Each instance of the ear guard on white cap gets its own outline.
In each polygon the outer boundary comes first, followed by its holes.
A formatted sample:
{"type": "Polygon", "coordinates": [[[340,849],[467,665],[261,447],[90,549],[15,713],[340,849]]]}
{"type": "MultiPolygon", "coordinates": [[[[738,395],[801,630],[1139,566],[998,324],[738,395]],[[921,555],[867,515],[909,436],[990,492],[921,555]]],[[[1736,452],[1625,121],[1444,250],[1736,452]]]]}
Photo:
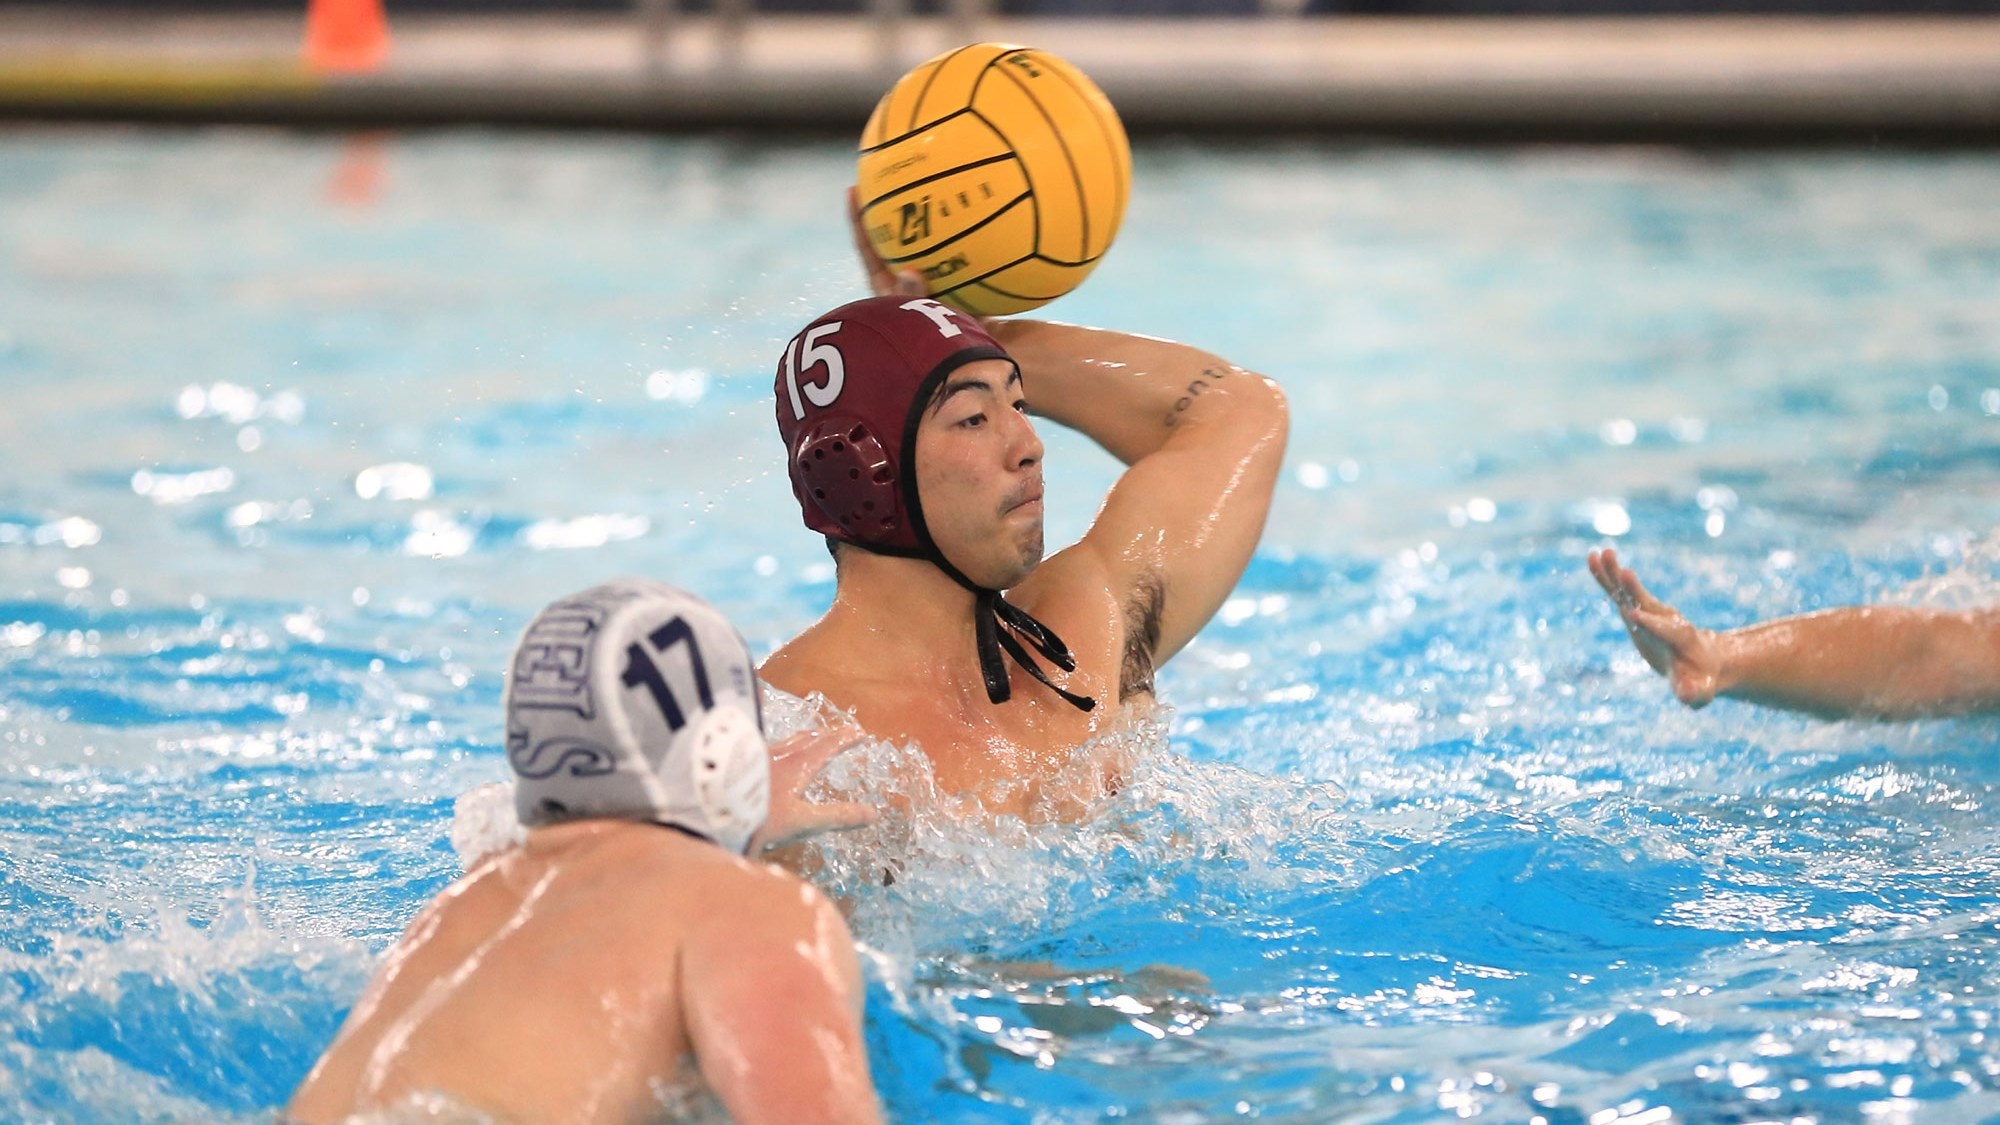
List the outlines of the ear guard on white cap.
{"type": "Polygon", "coordinates": [[[691,774],[689,782],[713,836],[739,852],[766,819],[769,799],[769,755],[765,740],[754,724],[735,709],[716,709],[695,721],[691,729],[693,752],[686,762],[691,774]],[[729,845],[724,839],[742,839],[743,845],[729,845]]]}
{"type": "Polygon", "coordinates": [[[572,819],[606,817],[648,821],[681,828],[741,854],[769,812],[769,758],[761,730],[758,688],[747,647],[718,611],[697,597],[663,583],[621,579],[552,604],[531,622],[514,654],[506,690],[507,752],[516,775],[515,805],[521,823],[530,827],[572,819]]]}

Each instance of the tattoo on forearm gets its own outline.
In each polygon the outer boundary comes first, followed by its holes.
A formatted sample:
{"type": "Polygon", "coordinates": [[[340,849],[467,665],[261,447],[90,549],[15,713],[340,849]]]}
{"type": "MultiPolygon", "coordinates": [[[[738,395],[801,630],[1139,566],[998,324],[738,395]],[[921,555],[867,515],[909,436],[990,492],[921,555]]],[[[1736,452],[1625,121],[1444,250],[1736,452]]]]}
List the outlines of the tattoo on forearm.
{"type": "Polygon", "coordinates": [[[1199,396],[1212,386],[1218,384],[1230,371],[1228,367],[1215,366],[1206,368],[1199,377],[1188,384],[1182,396],[1178,398],[1163,419],[1164,425],[1169,428],[1177,426],[1185,412],[1199,396]]]}

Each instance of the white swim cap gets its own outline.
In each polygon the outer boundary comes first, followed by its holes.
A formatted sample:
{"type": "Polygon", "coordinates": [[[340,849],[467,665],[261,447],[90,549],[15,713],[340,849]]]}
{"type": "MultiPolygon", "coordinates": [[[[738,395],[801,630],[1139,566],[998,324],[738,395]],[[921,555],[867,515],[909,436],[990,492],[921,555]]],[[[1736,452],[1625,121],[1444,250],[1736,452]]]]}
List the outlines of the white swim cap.
{"type": "Polygon", "coordinates": [[[695,833],[740,854],[768,815],[769,757],[762,731],[759,688],[746,644],[716,609],[685,591],[660,582],[623,578],[551,604],[531,622],[514,652],[505,692],[507,755],[516,775],[515,804],[521,823],[530,827],[573,819],[607,817],[657,822],[695,833]]]}

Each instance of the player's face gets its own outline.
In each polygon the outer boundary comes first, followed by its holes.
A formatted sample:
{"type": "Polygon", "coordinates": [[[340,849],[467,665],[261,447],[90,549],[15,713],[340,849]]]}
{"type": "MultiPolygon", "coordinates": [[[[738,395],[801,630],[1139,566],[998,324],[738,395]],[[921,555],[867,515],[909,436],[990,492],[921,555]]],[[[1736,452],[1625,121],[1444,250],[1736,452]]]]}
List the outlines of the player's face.
{"type": "Polygon", "coordinates": [[[934,541],[946,558],[976,584],[1002,590],[1018,584],[1041,561],[1043,548],[1042,445],[1028,417],[1019,374],[1008,360],[991,359],[971,362],[953,371],[924,415],[917,433],[917,482],[925,518],[934,541]]]}

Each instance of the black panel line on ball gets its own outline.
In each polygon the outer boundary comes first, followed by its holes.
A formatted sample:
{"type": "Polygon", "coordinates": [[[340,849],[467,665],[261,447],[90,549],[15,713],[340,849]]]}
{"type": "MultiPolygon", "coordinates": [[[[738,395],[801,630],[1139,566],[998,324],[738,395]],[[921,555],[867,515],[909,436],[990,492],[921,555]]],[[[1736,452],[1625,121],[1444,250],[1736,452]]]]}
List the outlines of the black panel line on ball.
{"type": "Polygon", "coordinates": [[[919,180],[913,180],[897,188],[892,192],[885,192],[861,205],[863,211],[891,196],[897,196],[913,188],[921,188],[926,184],[932,184],[949,176],[955,176],[968,168],[980,168],[1014,158],[1014,150],[1007,150],[996,156],[987,156],[966,164],[959,164],[954,168],[947,168],[941,172],[935,172],[919,180]]]}
{"type": "Polygon", "coordinates": [[[1072,261],[1037,253],[1032,256],[1037,260],[1050,265],[1071,269],[1092,266],[1101,259],[1103,255],[1087,256],[1072,261]]]}
{"type": "Polygon", "coordinates": [[[960,54],[974,46],[969,44],[953,51],[937,64],[926,78],[913,104],[908,131],[916,131],[918,126],[918,117],[923,101],[938,75],[943,70],[960,54]]]}
{"type": "MultiPolygon", "coordinates": [[[[1081,218],[1082,241],[1078,251],[1085,252],[1089,246],[1090,214],[1079,171],[1061,130],[1047,111],[1026,85],[1026,80],[1007,71],[1009,77],[1021,90],[1028,101],[1045,120],[1062,151],[1071,173],[1079,214],[1081,218]]],[[[1035,244],[1038,250],[1041,246],[1039,216],[1041,210],[1038,206],[1035,244]]],[[[1023,161],[1024,175],[1027,170],[1027,162],[1023,161]]]]}
{"type": "Polygon", "coordinates": [[[927,124],[922,128],[912,130],[859,150],[859,155],[865,155],[880,151],[960,116],[973,112],[969,106],[955,111],[927,124]]]}
{"type": "Polygon", "coordinates": [[[958,282],[943,289],[931,292],[933,297],[954,292],[959,289],[972,285],[983,283],[985,279],[1013,267],[1024,263],[1033,260],[1034,255],[1030,254],[992,269],[983,274],[958,282]]]}
{"type": "Polygon", "coordinates": [[[966,100],[969,106],[976,102],[978,92],[988,73],[992,71],[995,66],[1012,54],[1018,53],[1018,49],[1009,48],[987,61],[982,67],[978,76],[974,79],[972,87],[967,96],[966,100]]]}
{"type": "MultiPolygon", "coordinates": [[[[960,307],[964,307],[968,314],[979,317],[997,315],[983,311],[974,311],[970,308],[971,302],[969,298],[970,294],[963,290],[955,291],[955,299],[962,303],[960,307]]],[[[977,286],[982,290],[985,286],[977,286]]],[[[973,287],[967,286],[968,290],[973,287]]]]}
{"type": "MultiPolygon", "coordinates": [[[[919,253],[893,258],[882,258],[883,263],[892,265],[912,261],[935,253],[965,238],[1002,217],[1015,206],[1026,200],[1032,199],[1032,193],[1025,193],[1011,200],[993,214],[948,239],[931,245],[919,253]]],[[[1031,253],[1011,265],[1035,256],[1031,253]]]]}
{"type": "MultiPolygon", "coordinates": [[[[1050,72],[1059,78],[1077,94],[1079,102],[1090,110],[1089,116],[1096,124],[1104,140],[1107,152],[1115,152],[1109,124],[1082,88],[1069,74],[1050,68],[1050,72]]],[[[1122,220],[1123,201],[1129,198],[1129,184],[1122,184],[1116,194],[1119,203],[1114,212],[1115,217],[1111,228],[1115,231],[1122,220]]],[[[1129,178],[1129,169],[1121,170],[1114,158],[1113,165],[1114,184],[1119,184],[1129,178]]],[[[1090,244],[1086,237],[1084,249],[1088,249],[1090,244]]],[[[1090,211],[1085,207],[1086,222],[1090,211]]]]}
{"type": "Polygon", "coordinates": [[[908,182],[885,194],[862,204],[862,210],[875,206],[885,200],[913,189],[957,174],[964,171],[1014,159],[1015,155],[1011,150],[1001,154],[958,166],[932,175],[908,182]]]}
{"type": "Polygon", "coordinates": [[[982,287],[1002,296],[1015,300],[1045,302],[1053,300],[1064,294],[1060,293],[1045,296],[1017,293],[1003,289],[993,284],[989,281],[980,282],[982,287]]]}
{"type": "MultiPolygon", "coordinates": [[[[973,302],[970,290],[975,289],[982,290],[989,294],[996,292],[991,286],[983,284],[976,284],[966,287],[966,291],[957,294],[958,298],[962,304],[970,306],[973,302]]],[[[1002,315],[987,312],[980,312],[972,315],[985,316],[1002,315]]]]}
{"type": "MultiPolygon", "coordinates": [[[[1013,140],[989,119],[975,109],[973,114],[1007,144],[1009,152],[1018,158],[1019,153],[1015,150],[1013,140]]],[[[1030,245],[1039,250],[1041,230],[1040,213],[1041,209],[1038,204],[1032,210],[1033,225],[1030,245]]],[[[1032,198],[1036,197],[1034,173],[1026,161],[1020,161],[1022,175],[1027,186],[1027,197],[1032,198]]]]}

